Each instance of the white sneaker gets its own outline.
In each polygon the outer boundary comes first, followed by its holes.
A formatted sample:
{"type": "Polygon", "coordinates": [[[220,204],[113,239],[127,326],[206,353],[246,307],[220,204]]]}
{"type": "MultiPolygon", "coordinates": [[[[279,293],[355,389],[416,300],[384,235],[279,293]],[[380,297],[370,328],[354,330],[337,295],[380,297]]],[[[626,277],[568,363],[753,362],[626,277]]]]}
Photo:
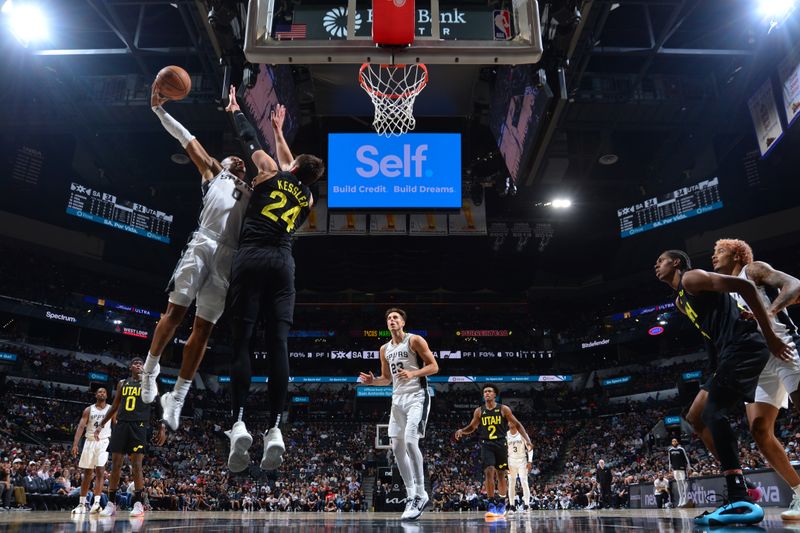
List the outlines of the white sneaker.
{"type": "Polygon", "coordinates": [[[410,497],[406,499],[406,506],[404,511],[401,516],[401,520],[406,520],[410,518],[414,512],[414,503],[416,498],[410,498],[410,497]]]}
{"type": "Polygon", "coordinates": [[[184,401],[178,399],[173,391],[163,394],[160,399],[163,413],[162,418],[165,423],[174,431],[178,429],[180,422],[180,416],[184,401]]]}
{"type": "Polygon", "coordinates": [[[246,469],[250,463],[249,449],[252,444],[253,439],[247,430],[244,421],[237,421],[232,428],[224,433],[230,438],[230,449],[228,461],[228,468],[233,472],[240,472],[246,469]]]}
{"type": "Polygon", "coordinates": [[[793,497],[788,510],[781,513],[781,519],[788,521],[800,521],[800,497],[796,493],[793,497]]]}
{"type": "Polygon", "coordinates": [[[84,503],[80,503],[77,507],[72,510],[71,514],[74,515],[80,515],[86,513],[87,509],[86,510],[86,506],[84,503]]]}
{"type": "Polygon", "coordinates": [[[99,514],[101,510],[100,505],[100,500],[98,499],[96,500],[95,500],[90,509],[89,513],[93,515],[99,514]]]}
{"type": "Polygon", "coordinates": [[[142,503],[137,501],[134,505],[132,510],[130,512],[130,517],[139,517],[143,516],[145,512],[142,503]]]}
{"type": "Polygon", "coordinates": [[[411,510],[404,513],[406,519],[411,520],[415,520],[419,518],[423,512],[425,507],[428,503],[429,499],[427,494],[423,494],[422,496],[416,496],[412,501],[411,510]]]}
{"type": "Polygon", "coordinates": [[[282,456],[285,451],[285,446],[282,438],[282,434],[279,428],[273,427],[264,433],[264,449],[260,466],[262,470],[270,471],[275,470],[282,464],[282,456]]]}
{"type": "Polygon", "coordinates": [[[141,398],[143,402],[149,404],[154,401],[158,391],[156,379],[160,372],[160,365],[157,363],[153,372],[149,372],[143,371],[141,379],[141,398]]]}
{"type": "Polygon", "coordinates": [[[109,501],[106,505],[104,509],[100,512],[100,516],[114,516],[116,513],[116,509],[115,504],[109,501]]]}

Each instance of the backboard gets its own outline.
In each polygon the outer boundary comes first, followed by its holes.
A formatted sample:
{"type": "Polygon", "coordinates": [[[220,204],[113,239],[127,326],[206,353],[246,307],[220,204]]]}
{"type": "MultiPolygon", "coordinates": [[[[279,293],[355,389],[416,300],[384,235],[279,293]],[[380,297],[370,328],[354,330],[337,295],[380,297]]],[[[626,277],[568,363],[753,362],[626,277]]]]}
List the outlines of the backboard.
{"type": "Polygon", "coordinates": [[[377,47],[372,40],[372,0],[327,0],[318,3],[276,2],[272,0],[249,0],[244,51],[249,62],[264,64],[361,64],[365,63],[394,64],[408,63],[488,65],[497,64],[529,64],[538,62],[542,53],[541,35],[537,0],[510,0],[509,9],[494,8],[483,2],[454,2],[450,0],[416,0],[415,42],[412,46],[403,48],[377,47]]]}

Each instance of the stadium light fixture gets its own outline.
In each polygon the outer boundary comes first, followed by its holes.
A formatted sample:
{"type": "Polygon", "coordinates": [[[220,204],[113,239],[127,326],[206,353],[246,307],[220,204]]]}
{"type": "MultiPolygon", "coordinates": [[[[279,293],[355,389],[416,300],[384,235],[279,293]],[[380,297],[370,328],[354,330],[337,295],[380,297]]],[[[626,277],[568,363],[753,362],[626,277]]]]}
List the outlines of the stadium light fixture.
{"type": "Polygon", "coordinates": [[[763,16],[774,20],[781,20],[787,16],[792,11],[796,5],[796,0],[760,0],[758,10],[763,16]]]}
{"type": "Polygon", "coordinates": [[[562,198],[556,198],[551,202],[551,206],[556,209],[565,209],[571,207],[572,203],[570,199],[562,198]]]}
{"type": "Polygon", "coordinates": [[[40,7],[34,4],[18,4],[13,2],[13,0],[7,0],[0,9],[7,19],[7,24],[12,34],[22,45],[26,47],[32,42],[39,42],[47,39],[49,35],[48,23],[46,18],[40,7]]]}

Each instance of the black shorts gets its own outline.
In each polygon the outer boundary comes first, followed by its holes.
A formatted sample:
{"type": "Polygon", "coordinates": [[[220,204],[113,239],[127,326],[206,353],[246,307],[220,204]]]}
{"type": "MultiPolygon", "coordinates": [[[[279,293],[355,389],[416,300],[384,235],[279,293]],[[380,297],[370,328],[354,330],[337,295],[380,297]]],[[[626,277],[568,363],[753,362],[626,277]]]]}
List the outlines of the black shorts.
{"type": "Polygon", "coordinates": [[[508,449],[504,438],[502,442],[487,442],[485,441],[481,443],[481,458],[484,469],[488,467],[494,467],[500,470],[508,470],[508,449]]]}
{"type": "Polygon", "coordinates": [[[710,393],[724,394],[728,396],[733,396],[749,403],[753,402],[760,375],[771,355],[764,341],[756,334],[748,337],[732,345],[723,353],[718,355],[718,361],[717,366],[709,379],[700,387],[710,393]]]}
{"type": "Polygon", "coordinates": [[[148,427],[148,423],[144,421],[118,421],[118,423],[113,427],[109,443],[109,452],[114,453],[128,454],[137,453],[144,453],[146,450],[148,427]]]}
{"type": "Polygon", "coordinates": [[[292,324],[295,304],[295,265],[291,250],[283,248],[262,248],[249,247],[239,249],[234,257],[227,301],[227,309],[233,319],[253,323],[257,321],[262,310],[268,319],[282,321],[292,324]]]}

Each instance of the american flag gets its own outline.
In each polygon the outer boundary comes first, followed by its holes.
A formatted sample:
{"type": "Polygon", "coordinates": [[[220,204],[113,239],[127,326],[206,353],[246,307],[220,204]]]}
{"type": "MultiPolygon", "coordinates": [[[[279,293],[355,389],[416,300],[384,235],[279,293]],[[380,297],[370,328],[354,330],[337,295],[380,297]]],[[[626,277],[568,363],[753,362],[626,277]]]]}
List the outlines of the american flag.
{"type": "Polygon", "coordinates": [[[280,25],[276,26],[275,38],[279,40],[288,39],[306,39],[307,35],[307,24],[292,24],[290,25],[280,25]]]}

